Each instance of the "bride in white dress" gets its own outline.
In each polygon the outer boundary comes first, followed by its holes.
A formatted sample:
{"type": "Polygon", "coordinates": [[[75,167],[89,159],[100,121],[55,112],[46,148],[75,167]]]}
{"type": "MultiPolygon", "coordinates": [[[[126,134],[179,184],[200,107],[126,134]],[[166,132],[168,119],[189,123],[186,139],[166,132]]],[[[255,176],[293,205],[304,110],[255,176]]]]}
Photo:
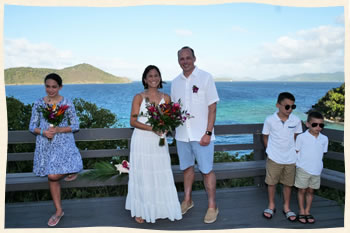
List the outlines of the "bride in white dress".
{"type": "Polygon", "coordinates": [[[135,128],[131,138],[130,153],[130,167],[128,187],[128,191],[125,208],[131,211],[131,216],[139,223],[148,222],[155,223],[156,219],[162,219],[167,218],[172,221],[182,219],[181,209],[174,181],[171,165],[170,157],[166,140],[164,146],[158,146],[161,133],[152,131],[152,127],[145,123],[148,119],[142,116],[134,117],[134,116],[147,111],[145,107],[146,101],[157,104],[165,102],[170,102],[170,97],[166,94],[159,92],[158,88],[162,88],[162,81],[160,71],[156,66],[150,65],[145,70],[143,74],[142,81],[145,91],[135,95],[133,100],[130,121],[130,125],[135,128]]]}

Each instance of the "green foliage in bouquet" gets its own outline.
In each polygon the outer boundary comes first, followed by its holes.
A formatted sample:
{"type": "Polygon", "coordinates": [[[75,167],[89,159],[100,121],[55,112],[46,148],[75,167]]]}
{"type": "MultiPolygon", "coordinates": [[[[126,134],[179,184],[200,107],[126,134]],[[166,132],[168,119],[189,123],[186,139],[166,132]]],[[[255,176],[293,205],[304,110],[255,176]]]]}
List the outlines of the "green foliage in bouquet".
{"type": "Polygon", "coordinates": [[[123,176],[127,175],[129,171],[129,164],[126,160],[122,160],[118,157],[117,156],[113,156],[111,161],[110,162],[106,161],[102,161],[96,162],[94,168],[89,171],[82,174],[81,177],[86,178],[92,180],[99,180],[103,181],[107,180],[112,177],[117,176],[117,178],[121,178],[123,176]]]}
{"type": "Polygon", "coordinates": [[[104,181],[110,178],[115,175],[116,175],[116,172],[115,167],[108,162],[106,161],[100,161],[96,163],[94,169],[91,170],[80,175],[81,177],[86,178],[93,180],[99,180],[104,181]]]}

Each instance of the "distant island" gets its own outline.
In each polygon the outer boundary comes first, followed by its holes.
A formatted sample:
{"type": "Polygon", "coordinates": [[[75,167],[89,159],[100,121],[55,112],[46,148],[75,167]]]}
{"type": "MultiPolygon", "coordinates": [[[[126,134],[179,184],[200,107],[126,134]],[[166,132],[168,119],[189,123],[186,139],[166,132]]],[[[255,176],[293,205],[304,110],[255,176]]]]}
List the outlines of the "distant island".
{"type": "Polygon", "coordinates": [[[221,77],[215,78],[215,81],[220,82],[229,82],[244,81],[248,82],[250,81],[255,82],[259,81],[272,82],[344,82],[344,72],[336,72],[334,73],[305,73],[294,75],[289,76],[285,75],[269,79],[261,80],[256,79],[249,77],[235,77],[231,78],[225,77],[221,77]]]}
{"type": "Polygon", "coordinates": [[[62,69],[33,68],[29,67],[23,67],[11,68],[5,69],[5,85],[24,85],[43,84],[43,80],[46,75],[53,72],[59,74],[62,78],[64,84],[108,84],[127,83],[131,83],[132,81],[125,77],[118,77],[103,71],[89,64],[84,63],[62,69]]]}

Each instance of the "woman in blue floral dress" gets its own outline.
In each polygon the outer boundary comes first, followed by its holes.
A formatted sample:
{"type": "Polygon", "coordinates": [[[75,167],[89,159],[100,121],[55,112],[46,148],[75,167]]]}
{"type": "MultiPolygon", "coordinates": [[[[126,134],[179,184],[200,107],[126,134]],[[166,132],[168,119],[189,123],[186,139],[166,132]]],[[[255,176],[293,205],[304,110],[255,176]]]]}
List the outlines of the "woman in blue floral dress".
{"type": "Polygon", "coordinates": [[[48,176],[48,180],[51,194],[56,209],[56,213],[52,215],[48,222],[48,226],[55,226],[64,214],[61,204],[61,190],[60,181],[64,176],[66,181],[71,181],[75,179],[78,172],[83,169],[82,161],[80,153],[75,144],[73,133],[79,129],[79,123],[73,103],[68,99],[60,95],[59,92],[62,88],[62,78],[53,72],[45,77],[45,88],[47,96],[41,98],[35,102],[33,107],[29,130],[36,135],[36,144],[34,156],[34,161],[33,172],[38,176],[48,176]],[[62,106],[67,105],[68,107],[63,115],[63,119],[58,126],[52,127],[44,117],[40,109],[48,105],[62,106]]]}

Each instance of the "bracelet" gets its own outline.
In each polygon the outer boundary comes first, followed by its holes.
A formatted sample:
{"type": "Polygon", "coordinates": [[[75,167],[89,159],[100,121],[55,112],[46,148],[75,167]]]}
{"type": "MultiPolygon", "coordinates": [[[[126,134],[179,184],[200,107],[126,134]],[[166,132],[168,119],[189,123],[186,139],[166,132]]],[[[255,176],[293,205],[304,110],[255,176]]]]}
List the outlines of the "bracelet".
{"type": "Polygon", "coordinates": [[[40,132],[40,135],[43,136],[43,129],[44,131],[43,127],[40,132]]]}

